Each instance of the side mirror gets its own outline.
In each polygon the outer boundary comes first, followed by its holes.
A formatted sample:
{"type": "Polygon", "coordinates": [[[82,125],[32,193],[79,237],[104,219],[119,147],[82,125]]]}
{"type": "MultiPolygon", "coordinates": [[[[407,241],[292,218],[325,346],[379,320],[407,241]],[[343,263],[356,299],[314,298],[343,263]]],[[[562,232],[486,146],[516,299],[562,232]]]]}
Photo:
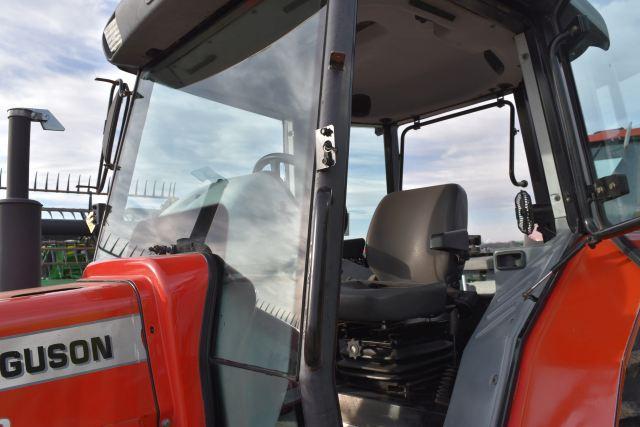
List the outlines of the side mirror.
{"type": "Polygon", "coordinates": [[[103,131],[102,148],[102,154],[105,164],[110,166],[113,165],[112,156],[113,146],[119,120],[121,107],[123,98],[118,90],[115,96],[112,96],[110,100],[104,127],[103,131]]]}
{"type": "Polygon", "coordinates": [[[590,47],[596,47],[606,51],[610,46],[609,32],[605,21],[598,11],[586,0],[572,0],[561,14],[559,20],[563,30],[570,30],[573,34],[566,43],[567,54],[570,61],[579,57],[590,47]]]}
{"type": "MultiPolygon", "coordinates": [[[[116,80],[112,80],[101,78],[96,78],[95,80],[109,83],[112,85],[109,97],[109,102],[103,132],[101,157],[98,174],[98,181],[95,188],[98,192],[102,191],[107,180],[107,175],[109,170],[114,170],[118,155],[119,145],[116,147],[115,154],[113,149],[116,141],[116,135],[120,121],[120,115],[123,102],[125,100],[125,116],[129,106],[129,101],[131,94],[127,84],[120,79],[116,80]]],[[[119,129],[122,131],[122,124],[119,129]]]]}

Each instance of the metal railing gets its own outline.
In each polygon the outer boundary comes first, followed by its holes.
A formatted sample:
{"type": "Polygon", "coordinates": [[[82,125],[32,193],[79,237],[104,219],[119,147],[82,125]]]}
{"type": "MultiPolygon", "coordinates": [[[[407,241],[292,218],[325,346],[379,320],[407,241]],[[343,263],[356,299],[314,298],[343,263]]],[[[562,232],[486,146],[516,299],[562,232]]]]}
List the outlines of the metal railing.
{"type": "MultiPolygon", "coordinates": [[[[95,191],[93,176],[80,174],[72,178],[72,173],[64,174],[59,173],[53,174],[47,172],[41,173],[35,172],[34,178],[32,184],[29,188],[29,192],[37,192],[94,196],[107,196],[111,188],[112,182],[111,176],[108,180],[104,190],[100,192],[95,191]]],[[[153,180],[144,180],[136,179],[129,196],[147,198],[166,198],[175,197],[176,187],[175,183],[153,180]]],[[[6,190],[6,172],[0,167],[0,190],[6,190]]]]}

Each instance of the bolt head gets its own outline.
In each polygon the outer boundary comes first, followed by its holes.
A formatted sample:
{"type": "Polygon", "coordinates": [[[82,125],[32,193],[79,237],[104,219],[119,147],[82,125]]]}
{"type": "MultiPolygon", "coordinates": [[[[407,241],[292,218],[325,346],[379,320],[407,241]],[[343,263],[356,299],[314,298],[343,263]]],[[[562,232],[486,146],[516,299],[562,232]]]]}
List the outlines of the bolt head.
{"type": "Polygon", "coordinates": [[[326,153],[326,154],[322,160],[322,163],[327,166],[332,166],[336,163],[330,153],[326,153]]]}
{"type": "Polygon", "coordinates": [[[332,135],[333,133],[333,131],[331,129],[327,128],[322,128],[320,132],[323,136],[327,136],[328,137],[332,135]]]}

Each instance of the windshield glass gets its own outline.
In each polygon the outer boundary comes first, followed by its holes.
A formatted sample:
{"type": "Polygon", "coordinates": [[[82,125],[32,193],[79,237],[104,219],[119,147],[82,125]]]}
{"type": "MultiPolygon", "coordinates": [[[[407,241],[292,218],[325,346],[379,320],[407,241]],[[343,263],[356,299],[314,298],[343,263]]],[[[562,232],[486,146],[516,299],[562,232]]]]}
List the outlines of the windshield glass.
{"type": "Polygon", "coordinates": [[[588,137],[588,144],[596,173],[598,178],[616,174],[625,175],[629,185],[629,193],[604,203],[605,218],[611,223],[617,223],[640,215],[640,177],[638,170],[640,154],[640,62],[637,46],[640,39],[640,10],[635,0],[592,0],[591,3],[604,18],[609,32],[610,47],[607,51],[594,47],[590,47],[571,63],[588,137]]]}
{"type": "Polygon", "coordinates": [[[324,13],[318,2],[308,2],[292,10],[284,8],[282,1],[264,1],[234,21],[205,31],[154,68],[141,75],[109,204],[111,209],[101,234],[97,258],[128,257],[154,254],[148,249],[156,245],[169,246],[183,239],[205,244],[225,262],[225,276],[219,309],[215,351],[216,358],[290,374],[296,373],[299,325],[302,302],[310,211],[315,130],[317,126],[324,27],[324,13]]]}

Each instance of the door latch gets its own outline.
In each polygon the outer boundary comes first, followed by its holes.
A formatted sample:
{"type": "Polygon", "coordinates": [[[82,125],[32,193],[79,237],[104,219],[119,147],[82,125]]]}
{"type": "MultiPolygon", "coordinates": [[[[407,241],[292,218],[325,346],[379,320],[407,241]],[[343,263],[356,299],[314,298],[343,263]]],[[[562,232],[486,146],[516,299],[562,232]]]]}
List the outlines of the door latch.
{"type": "Polygon", "coordinates": [[[335,165],[337,160],[337,149],[335,143],[335,131],[333,125],[328,125],[316,130],[316,170],[318,171],[325,170],[335,165]]]}

